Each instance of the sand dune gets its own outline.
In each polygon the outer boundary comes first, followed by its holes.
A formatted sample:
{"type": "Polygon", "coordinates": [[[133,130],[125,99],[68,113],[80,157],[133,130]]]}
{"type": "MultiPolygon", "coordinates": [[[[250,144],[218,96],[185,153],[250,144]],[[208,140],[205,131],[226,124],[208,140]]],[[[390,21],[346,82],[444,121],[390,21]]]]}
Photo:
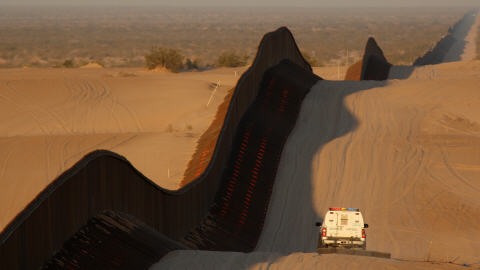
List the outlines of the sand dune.
{"type": "MultiPolygon", "coordinates": [[[[206,269],[216,268],[289,269],[322,266],[327,268],[374,269],[387,266],[396,269],[456,268],[456,264],[476,264],[480,255],[479,233],[480,185],[475,181],[480,175],[480,110],[477,106],[480,62],[445,64],[414,69],[407,80],[347,82],[324,81],[316,84],[304,102],[298,123],[289,138],[281,160],[263,234],[255,252],[250,254],[188,251],[173,252],[152,268],[165,269],[189,268],[206,269]],[[323,216],[325,209],[334,205],[360,207],[370,227],[367,248],[392,253],[393,260],[315,254],[318,231],[314,224],[323,216]],[[429,264],[426,260],[440,263],[429,264]]],[[[105,148],[127,156],[137,168],[162,186],[179,184],[175,172],[169,170],[171,161],[173,168],[183,168],[192,152],[195,139],[209,123],[221,98],[216,99],[210,110],[203,105],[208,102],[211,79],[205,80],[205,74],[168,74],[137,71],[90,70],[76,71],[62,70],[60,81],[57,72],[29,70],[7,70],[0,78],[1,121],[6,124],[0,128],[0,146],[7,154],[2,157],[0,171],[1,204],[10,208],[0,219],[7,222],[47,184],[86,153],[94,149],[105,148]],[[30,171],[22,170],[25,163],[37,164],[30,171]],[[173,174],[157,178],[166,171],[173,174]],[[190,109],[181,112],[178,107],[190,109]]],[[[228,69],[228,74],[215,74],[213,81],[222,76],[233,83],[236,79],[228,69]]]]}
{"type": "MultiPolygon", "coordinates": [[[[194,265],[200,269],[311,269],[315,268],[338,269],[455,269],[465,266],[480,266],[480,234],[478,230],[480,202],[480,134],[480,114],[478,93],[480,82],[480,61],[472,61],[414,67],[392,67],[389,78],[401,78],[407,80],[348,82],[319,81],[304,101],[299,120],[288,141],[282,157],[263,233],[255,252],[247,254],[198,251],[177,251],[171,253],[151,269],[186,269],[194,265]],[[314,223],[322,218],[325,209],[332,206],[360,207],[369,226],[367,249],[392,253],[392,260],[340,255],[319,255],[315,253],[318,233],[314,223]]],[[[448,54],[462,55],[462,59],[471,59],[472,42],[460,54],[456,51],[448,54]]],[[[470,30],[469,39],[478,26],[478,21],[470,30]]]]}
{"type": "MultiPolygon", "coordinates": [[[[166,257],[153,269],[163,269],[203,265],[206,270],[211,266],[226,269],[237,264],[242,268],[259,269],[271,264],[280,269],[300,268],[312,265],[330,266],[334,269],[365,269],[365,265],[374,269],[381,266],[396,269],[431,269],[432,265],[417,261],[449,262],[475,264],[480,256],[480,232],[476,229],[480,221],[480,184],[475,180],[480,179],[480,115],[478,89],[480,82],[480,61],[460,63],[452,63],[430,66],[437,70],[433,78],[430,69],[418,69],[410,79],[384,82],[342,82],[322,81],[317,83],[305,99],[299,120],[286,145],[279,169],[263,233],[256,249],[264,255],[221,253],[216,254],[187,251],[174,252],[166,257]],[[318,232],[314,224],[329,206],[359,207],[363,211],[366,222],[370,224],[367,248],[392,253],[393,260],[346,257],[340,263],[329,255],[316,256],[310,253],[315,251],[318,232]],[[399,262],[398,259],[414,261],[409,263],[399,262]],[[277,254],[293,254],[286,257],[277,254]]],[[[455,268],[455,265],[435,265],[439,268],[455,268]]]]}
{"type": "Polygon", "coordinates": [[[473,239],[480,239],[480,234],[474,229],[480,220],[478,216],[480,188],[475,181],[480,175],[478,170],[480,162],[480,141],[478,125],[480,121],[480,110],[474,106],[480,79],[465,79],[452,98],[450,87],[457,85],[446,80],[431,81],[393,82],[386,86],[353,93],[357,87],[343,83],[320,82],[304,104],[305,124],[301,119],[291,140],[294,160],[289,160],[287,145],[284,167],[279,172],[280,176],[284,170],[289,178],[278,183],[296,183],[290,188],[276,186],[284,194],[273,197],[283,206],[272,204],[271,218],[267,218],[265,233],[257,250],[288,252],[297,251],[311,251],[316,245],[316,228],[310,225],[330,206],[344,205],[362,208],[366,219],[371,225],[368,249],[391,252],[393,257],[422,259],[429,256],[438,261],[450,256],[472,263],[479,255],[478,246],[473,239]],[[336,106],[328,105],[344,98],[348,113],[338,115],[336,106]],[[298,201],[299,195],[311,193],[314,200],[305,200],[302,205],[298,201]],[[324,122],[320,120],[326,109],[327,117],[324,122]],[[298,214],[310,209],[314,210],[307,215],[298,214]],[[317,141],[327,141],[336,138],[324,145],[317,141]],[[303,188],[300,184],[303,179],[307,182],[303,188]],[[316,152],[312,154],[312,145],[316,152]],[[271,231],[276,233],[270,237],[271,231]]]}
{"type": "Polygon", "coordinates": [[[98,63],[94,62],[89,62],[91,63],[88,63],[82,66],[79,67],[81,68],[103,68],[103,66],[98,63]]]}
{"type": "Polygon", "coordinates": [[[196,141],[211,121],[218,106],[226,92],[236,84],[235,69],[220,69],[203,72],[194,72],[175,74],[152,73],[139,69],[9,69],[0,71],[0,150],[4,154],[0,156],[0,205],[5,206],[0,213],[0,228],[2,228],[34,198],[49,183],[89,152],[98,149],[108,149],[125,156],[143,173],[155,182],[168,189],[176,189],[195,147],[196,141]],[[211,83],[222,82],[207,108],[206,105],[212,93],[211,83]],[[29,164],[29,169],[25,171],[25,164],[29,164]]]}
{"type": "MultiPolygon", "coordinates": [[[[185,241],[191,247],[207,245],[216,250],[252,250],[256,243],[264,220],[274,178],[285,140],[295,124],[304,95],[319,78],[312,74],[310,66],[301,55],[290,31],[284,26],[275,31],[266,34],[260,43],[257,55],[252,65],[241,77],[236,87],[218,140],[212,160],[206,170],[194,182],[176,191],[165,190],[143,175],[128,160],[110,151],[95,151],[86,156],[50,184],[9,225],[0,236],[1,245],[0,256],[9,268],[24,267],[37,268],[65,243],[66,239],[82,242],[84,238],[76,233],[84,223],[94,219],[105,210],[117,211],[131,216],[157,230],[173,241],[185,241]],[[264,135],[251,125],[260,125],[260,130],[265,126],[261,123],[270,121],[271,126],[267,126],[264,135]],[[268,84],[261,84],[265,73],[273,76],[268,84]],[[268,175],[272,181],[257,183],[256,179],[268,175]],[[237,236],[239,241],[228,242],[221,240],[233,235],[237,236]],[[256,117],[255,108],[260,110],[262,117],[256,117]],[[32,257],[28,262],[20,263],[24,257],[32,257]],[[233,156],[237,161],[230,159],[232,150],[237,152],[233,156]],[[214,227],[212,222],[218,222],[222,227],[214,227]],[[46,232],[41,234],[32,233],[36,230],[46,232]],[[251,117],[244,119],[244,111],[251,117]],[[243,157],[250,161],[242,164],[243,157]],[[250,162],[251,155],[255,158],[255,162],[250,162]],[[251,235],[253,230],[258,231],[257,235],[251,235]],[[254,129],[255,133],[250,133],[250,128],[254,129]],[[240,205],[242,212],[236,211],[240,205]],[[240,181],[238,172],[243,175],[240,181]],[[261,87],[262,93],[257,99],[261,87]],[[224,203],[226,199],[233,203],[224,203]],[[231,177],[224,173],[231,173],[231,177]]],[[[68,244],[64,246],[68,258],[61,256],[77,266],[79,257],[89,265],[118,265],[114,254],[110,254],[109,240],[92,243],[93,254],[100,253],[107,256],[91,256],[92,253],[68,244]]],[[[119,77],[132,77],[129,73],[119,77]]],[[[193,95],[182,94],[192,99],[193,95]]]]}
{"type": "Polygon", "coordinates": [[[313,71],[313,73],[326,80],[342,80],[345,76],[346,71],[348,67],[346,66],[339,66],[341,67],[333,66],[328,66],[326,67],[312,67],[313,71]]]}
{"type": "MultiPolygon", "coordinates": [[[[219,69],[203,72],[193,72],[177,74],[150,72],[139,69],[50,69],[9,69],[0,71],[0,148],[4,154],[0,156],[0,204],[6,206],[0,217],[0,224],[2,228],[40,191],[53,180],[89,152],[98,149],[107,149],[125,156],[144,174],[161,186],[168,189],[177,189],[187,163],[195,149],[196,141],[210,123],[217,107],[228,90],[234,86],[239,76],[245,68],[219,69]],[[205,107],[212,92],[211,83],[221,83],[208,108],[205,107]],[[24,170],[24,164],[30,164],[30,170],[24,170]]],[[[324,76],[325,70],[335,76],[336,68],[319,68],[324,76]]]]}

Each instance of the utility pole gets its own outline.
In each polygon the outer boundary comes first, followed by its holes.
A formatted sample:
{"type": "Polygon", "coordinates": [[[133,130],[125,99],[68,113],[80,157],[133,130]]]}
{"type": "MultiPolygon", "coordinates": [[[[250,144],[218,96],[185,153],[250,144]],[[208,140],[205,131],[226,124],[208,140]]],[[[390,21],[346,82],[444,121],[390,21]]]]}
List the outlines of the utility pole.
{"type": "Polygon", "coordinates": [[[337,80],[340,80],[340,62],[342,60],[337,61],[337,80]]]}
{"type": "Polygon", "coordinates": [[[346,63],[346,67],[348,68],[349,62],[349,54],[348,47],[346,51],[347,51],[346,63]]]}

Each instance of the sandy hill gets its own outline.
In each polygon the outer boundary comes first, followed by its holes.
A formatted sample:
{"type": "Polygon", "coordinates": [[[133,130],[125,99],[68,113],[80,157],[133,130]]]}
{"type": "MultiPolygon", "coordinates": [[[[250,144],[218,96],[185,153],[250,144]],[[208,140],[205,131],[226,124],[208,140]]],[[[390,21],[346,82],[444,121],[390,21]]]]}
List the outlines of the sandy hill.
{"type": "Polygon", "coordinates": [[[480,239],[480,232],[476,229],[480,221],[480,184],[475,180],[480,179],[480,115],[478,89],[480,82],[480,61],[451,63],[416,69],[410,79],[384,82],[343,82],[319,81],[305,99],[297,125],[291,135],[283,154],[264,230],[256,253],[249,254],[178,251],[166,256],[154,269],[176,269],[193,265],[202,265],[203,269],[218,267],[222,269],[261,269],[267,265],[277,269],[291,269],[317,265],[328,265],[330,269],[374,269],[388,266],[394,269],[408,269],[456,268],[451,264],[429,264],[421,261],[449,262],[473,264],[478,263],[480,244],[474,239],[480,239]],[[346,257],[342,263],[335,262],[338,255],[317,255],[310,253],[315,251],[318,232],[314,224],[329,206],[359,206],[370,226],[367,249],[391,252],[394,260],[346,257]],[[293,254],[286,257],[278,254],[293,254]]]}
{"type": "MultiPolygon", "coordinates": [[[[0,256],[9,268],[25,267],[36,268],[64,246],[56,258],[70,260],[76,265],[81,261],[90,265],[91,259],[102,265],[124,260],[125,256],[115,257],[117,253],[111,255],[109,246],[114,245],[115,237],[108,232],[103,240],[81,241],[80,245],[88,244],[94,254],[101,252],[101,256],[90,256],[91,253],[68,244],[65,240],[91,239],[82,234],[91,230],[79,230],[88,222],[87,226],[112,219],[99,215],[109,209],[115,217],[130,215],[127,220],[139,220],[138,227],[125,220],[134,227],[157,231],[158,239],[166,239],[165,243],[180,242],[192,248],[210,247],[215,250],[253,250],[259,238],[284,143],[295,124],[304,96],[319,78],[311,73],[311,68],[300,53],[291,33],[286,27],[281,28],[266,34],[260,43],[254,63],[241,77],[235,89],[213,157],[207,169],[192,183],[176,191],[167,190],[145,176],[125,158],[111,151],[95,151],[86,156],[48,185],[9,225],[0,235],[0,256]],[[269,181],[259,181],[256,185],[255,172],[262,178],[269,175],[269,181]],[[239,241],[228,242],[233,233],[239,241]],[[20,263],[24,257],[32,257],[28,262],[20,263]],[[264,74],[270,74],[269,80],[264,81],[264,74]],[[232,199],[232,193],[235,198],[228,203],[222,201],[232,199]],[[29,249],[24,243],[29,238],[29,249]],[[237,211],[238,207],[243,208],[242,212],[237,211]],[[250,120],[244,120],[246,114],[250,120]]],[[[133,255],[137,259],[131,260],[149,265],[158,260],[153,257],[146,261],[133,255]]],[[[121,231],[116,231],[112,234],[120,237],[121,231]]],[[[183,97],[194,98],[184,93],[183,97]]],[[[134,251],[127,248],[124,252],[134,251]]]]}
{"type": "MultiPolygon", "coordinates": [[[[195,266],[204,269],[422,269],[463,269],[467,266],[476,268],[480,267],[480,233],[477,226],[480,222],[480,111],[479,107],[480,61],[469,61],[410,67],[391,67],[389,81],[363,81],[359,82],[319,81],[305,99],[297,126],[289,138],[281,161],[264,230],[255,252],[247,254],[204,251],[174,251],[153,267],[153,269],[177,269],[195,266]],[[319,255],[315,253],[319,229],[312,225],[323,217],[325,209],[333,206],[360,207],[369,225],[367,249],[392,253],[392,259],[384,259],[339,255],[319,255]]],[[[461,34],[453,33],[448,52],[438,50],[438,58],[448,62],[454,59],[472,60],[472,33],[478,30],[478,16],[474,24],[471,14],[466,16],[463,22],[474,25],[468,34],[463,24],[456,24],[461,34]]],[[[325,74],[335,75],[333,70],[325,74]]]]}
{"type": "Polygon", "coordinates": [[[211,121],[219,104],[227,92],[236,83],[235,69],[219,69],[202,72],[173,74],[148,72],[141,69],[87,69],[5,69],[0,71],[0,147],[2,154],[0,157],[0,229],[4,226],[53,180],[89,152],[98,149],[112,150],[127,157],[142,173],[167,189],[176,189],[195,147],[196,141],[211,121]],[[212,85],[219,81],[221,86],[213,93],[212,85]],[[30,167],[26,171],[25,163],[30,167]]]}
{"type": "MultiPolygon", "coordinates": [[[[406,77],[404,67],[392,67],[390,81],[317,81],[303,102],[298,120],[286,143],[278,165],[270,203],[259,208],[263,213],[255,215],[256,227],[249,231],[242,230],[239,221],[245,221],[250,203],[245,199],[251,188],[242,188],[236,201],[225,198],[224,209],[236,215],[219,223],[209,214],[197,228],[194,247],[232,250],[248,241],[248,249],[256,245],[255,253],[192,251],[177,251],[171,253],[152,268],[165,269],[191,268],[202,269],[262,269],[268,267],[275,269],[300,269],[320,266],[335,269],[374,269],[388,267],[394,269],[451,269],[466,265],[478,266],[480,233],[477,226],[480,222],[480,187],[476,180],[480,178],[480,110],[477,105],[480,80],[480,61],[410,67],[406,77]],[[330,206],[360,207],[369,226],[367,248],[392,253],[391,260],[347,256],[315,254],[318,230],[314,225],[330,206]],[[256,232],[264,226],[257,246],[256,239],[237,239],[231,242],[220,240],[228,238],[232,223],[236,236],[256,232]],[[219,238],[217,232],[228,232],[219,238]]],[[[57,87],[58,79],[50,80],[47,73],[38,75],[29,85],[49,85],[41,92],[26,89],[21,74],[11,70],[4,78],[3,102],[8,106],[3,115],[3,148],[8,151],[3,160],[2,174],[19,181],[1,181],[3,203],[14,209],[1,217],[7,221],[50,181],[90,150],[106,148],[127,156],[140,170],[148,173],[164,157],[193,147],[170,137],[157,147],[165,152],[145,151],[161,141],[160,133],[178,133],[174,125],[167,124],[160,129],[158,114],[187,125],[188,121],[215,114],[198,105],[199,101],[208,101],[210,95],[173,90],[163,97],[153,90],[144,96],[129,92],[133,89],[149,89],[148,82],[155,76],[161,76],[163,84],[176,74],[129,72],[103,73],[104,78],[85,79],[67,70],[61,75],[66,91],[50,92],[57,87]],[[21,171],[25,164],[41,164],[30,172],[21,171]],[[177,102],[195,110],[179,111],[177,102]],[[6,168],[14,168],[19,174],[7,174],[6,168]],[[163,98],[164,105],[149,103],[163,98]],[[136,165],[135,154],[142,155],[136,165]],[[178,99],[167,100],[172,95],[178,95],[178,99]],[[191,103],[184,103],[187,95],[191,103]],[[134,81],[140,75],[142,82],[134,81]]],[[[216,183],[199,181],[194,187],[198,192],[176,202],[171,194],[164,195],[160,204],[152,196],[139,199],[141,207],[131,211],[143,216],[156,215],[147,222],[176,240],[182,239],[186,223],[193,224],[205,217],[203,204],[187,216],[186,205],[193,207],[195,202],[207,204],[202,198],[213,197],[213,192],[207,189],[216,183]],[[177,207],[166,207],[169,200],[177,207]],[[164,221],[170,215],[173,222],[164,221]]],[[[243,86],[249,91],[232,105],[237,122],[255,96],[255,88],[266,68],[275,64],[280,55],[275,55],[274,60],[268,58],[243,86]]],[[[291,56],[307,67],[294,75],[305,75],[310,69],[298,52],[295,41],[280,43],[291,56]]],[[[104,160],[98,160],[94,169],[78,174],[76,179],[88,178],[88,173],[96,170],[100,180],[107,172],[122,179],[130,177],[115,175],[125,172],[99,168],[104,160]]],[[[63,222],[50,218],[52,206],[47,201],[35,214],[57,225],[63,222]]],[[[292,90],[302,83],[299,76],[286,77],[293,67],[270,81],[272,87],[275,81],[295,78],[292,90]]],[[[203,90],[210,90],[211,80],[206,82],[189,73],[181,81],[191,86],[190,79],[204,82],[203,90]]],[[[10,243],[23,243],[22,236],[32,232],[29,227],[22,227],[10,243]]],[[[287,97],[273,97],[280,105],[274,109],[283,112],[287,97]]],[[[218,168],[206,172],[218,175],[226,158],[217,159],[218,168]]],[[[239,181],[229,177],[222,196],[239,181]]],[[[223,152],[227,153],[234,126],[230,123],[228,138],[223,152]]],[[[185,126],[183,137],[190,137],[195,127],[185,126]]],[[[255,182],[247,173],[255,170],[244,167],[250,185],[255,182]]],[[[255,142],[263,148],[269,135],[255,142]]],[[[73,222],[79,222],[75,213],[68,216],[73,222]]],[[[244,140],[251,135],[245,124],[244,140]]],[[[250,115],[252,123],[264,119],[250,115]]],[[[50,230],[48,236],[56,236],[55,230],[50,230]]],[[[177,161],[178,168],[184,168],[184,163],[177,161]]],[[[165,182],[157,180],[156,184],[166,186],[165,182]]],[[[76,194],[67,189],[63,194],[76,194]]],[[[120,204],[119,209],[130,210],[120,204]]],[[[257,154],[258,165],[262,158],[257,154]]],[[[41,236],[35,235],[38,244],[41,236]]]]}

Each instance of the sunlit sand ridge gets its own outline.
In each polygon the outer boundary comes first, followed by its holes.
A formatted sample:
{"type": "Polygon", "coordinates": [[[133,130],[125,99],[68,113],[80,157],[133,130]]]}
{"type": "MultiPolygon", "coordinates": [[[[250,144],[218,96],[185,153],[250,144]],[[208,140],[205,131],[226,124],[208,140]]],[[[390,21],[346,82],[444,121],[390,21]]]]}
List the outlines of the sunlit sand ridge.
{"type": "Polygon", "coordinates": [[[107,149],[125,156],[145,175],[164,188],[177,189],[187,163],[195,148],[196,141],[208,126],[224,96],[235,85],[239,71],[234,69],[218,69],[210,71],[182,73],[178,74],[150,72],[140,69],[86,69],[73,70],[57,69],[13,69],[0,71],[0,148],[4,154],[0,156],[0,205],[3,205],[0,217],[1,229],[9,222],[41,191],[58,176],[91,151],[98,149],[107,149]],[[25,169],[26,163],[30,169],[25,169]]]}

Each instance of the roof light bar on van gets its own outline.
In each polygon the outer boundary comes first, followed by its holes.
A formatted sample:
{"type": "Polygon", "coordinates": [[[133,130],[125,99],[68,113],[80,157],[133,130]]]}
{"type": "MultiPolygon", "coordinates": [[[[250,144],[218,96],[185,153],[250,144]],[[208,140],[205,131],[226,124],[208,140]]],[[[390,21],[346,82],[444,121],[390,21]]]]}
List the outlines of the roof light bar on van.
{"type": "Polygon", "coordinates": [[[339,211],[358,211],[356,212],[361,211],[357,208],[344,208],[332,207],[328,209],[331,211],[336,211],[334,210],[339,211]]]}

